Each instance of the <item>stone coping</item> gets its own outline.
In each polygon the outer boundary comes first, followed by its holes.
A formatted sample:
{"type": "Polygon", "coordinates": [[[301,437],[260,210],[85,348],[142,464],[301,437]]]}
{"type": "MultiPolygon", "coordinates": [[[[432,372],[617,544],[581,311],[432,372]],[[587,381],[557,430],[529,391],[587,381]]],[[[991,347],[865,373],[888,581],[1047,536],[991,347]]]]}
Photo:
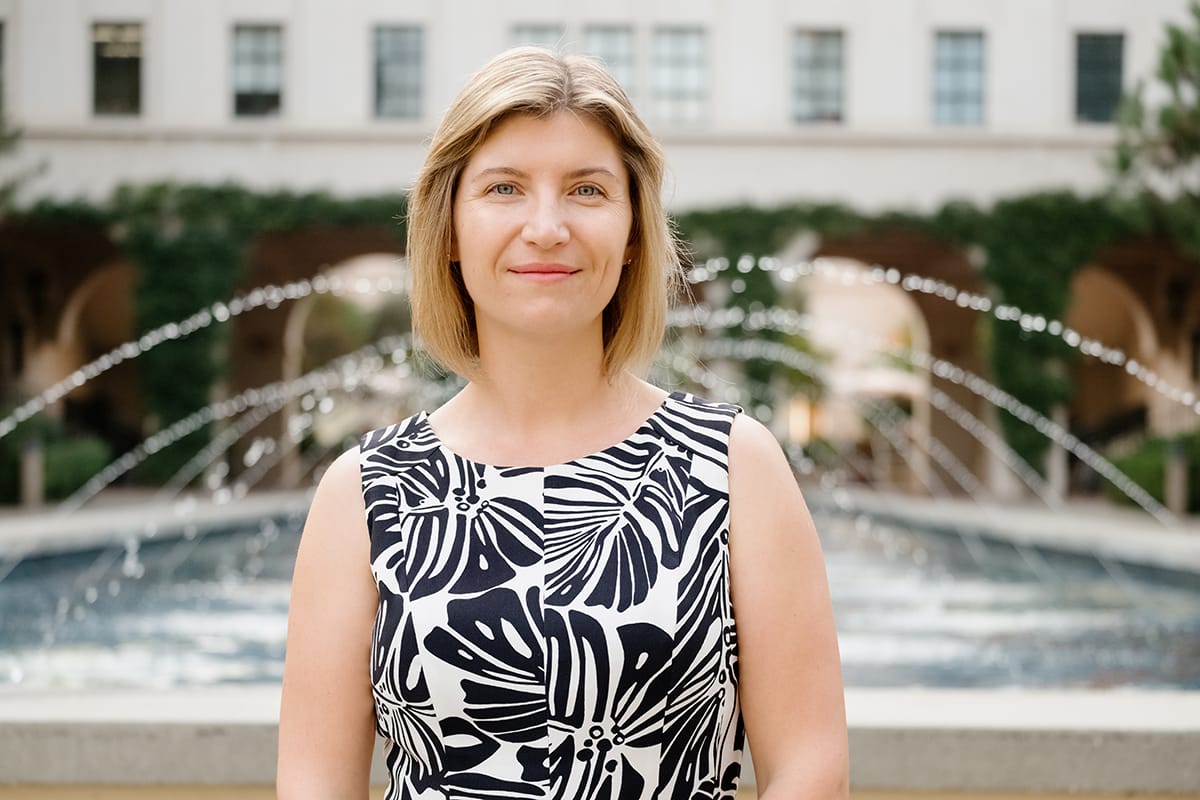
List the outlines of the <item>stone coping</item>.
{"type": "Polygon", "coordinates": [[[64,515],[52,509],[29,510],[0,508],[0,557],[31,557],[109,547],[134,540],[179,538],[191,529],[200,530],[257,523],[265,519],[292,513],[305,514],[312,492],[304,491],[254,492],[242,498],[221,501],[204,494],[188,493],[169,499],[159,499],[154,493],[138,492],[133,494],[115,492],[113,497],[64,515]]]}
{"type": "MultiPolygon", "coordinates": [[[[1103,794],[1198,793],[1200,782],[1200,692],[889,689],[849,689],[846,696],[850,732],[852,784],[856,790],[1034,792],[1097,792],[1103,794]]],[[[269,785],[274,777],[279,689],[276,685],[164,691],[61,692],[4,690],[0,701],[0,784],[187,785],[269,785]]],[[[385,781],[378,752],[373,779],[385,781]]],[[[753,784],[752,766],[745,783],[753,784]]]]}
{"type": "Polygon", "coordinates": [[[1103,503],[1071,502],[1056,510],[1033,506],[1026,502],[1007,504],[956,498],[929,498],[858,488],[827,490],[805,488],[805,496],[814,511],[845,514],[861,514],[885,523],[975,536],[1058,551],[1113,559],[1120,562],[1200,576],[1200,525],[1194,517],[1181,518],[1174,526],[1164,525],[1145,512],[1103,503]]]}

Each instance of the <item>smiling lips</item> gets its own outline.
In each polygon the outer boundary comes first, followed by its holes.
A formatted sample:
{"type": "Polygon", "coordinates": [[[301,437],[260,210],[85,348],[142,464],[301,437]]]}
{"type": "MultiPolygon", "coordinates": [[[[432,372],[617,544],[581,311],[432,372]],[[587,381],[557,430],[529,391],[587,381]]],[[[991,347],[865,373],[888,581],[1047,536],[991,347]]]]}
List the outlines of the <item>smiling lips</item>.
{"type": "Polygon", "coordinates": [[[529,263],[510,268],[510,271],[524,279],[541,283],[550,283],[565,280],[579,271],[578,269],[557,263],[529,263]]]}

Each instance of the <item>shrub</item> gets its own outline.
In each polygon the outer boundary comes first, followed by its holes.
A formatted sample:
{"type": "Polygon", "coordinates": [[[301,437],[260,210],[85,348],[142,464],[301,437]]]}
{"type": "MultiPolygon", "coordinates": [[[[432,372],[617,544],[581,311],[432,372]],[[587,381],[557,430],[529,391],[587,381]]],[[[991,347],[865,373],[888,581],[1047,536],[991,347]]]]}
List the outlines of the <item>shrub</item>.
{"type": "MultiPolygon", "coordinates": [[[[1136,451],[1111,459],[1115,466],[1159,502],[1165,503],[1165,465],[1172,446],[1170,438],[1159,438],[1147,439],[1136,451]]],[[[1188,465],[1188,513],[1200,512],[1200,430],[1182,436],[1179,441],[1188,465]]],[[[1133,501],[1109,482],[1105,481],[1104,490],[1109,497],[1119,502],[1132,505],[1133,501]]]]}
{"type": "Polygon", "coordinates": [[[60,500],[69,496],[108,465],[111,460],[111,449],[107,443],[97,437],[84,436],[57,441],[47,444],[45,450],[45,488],[47,500],[60,500]]]}

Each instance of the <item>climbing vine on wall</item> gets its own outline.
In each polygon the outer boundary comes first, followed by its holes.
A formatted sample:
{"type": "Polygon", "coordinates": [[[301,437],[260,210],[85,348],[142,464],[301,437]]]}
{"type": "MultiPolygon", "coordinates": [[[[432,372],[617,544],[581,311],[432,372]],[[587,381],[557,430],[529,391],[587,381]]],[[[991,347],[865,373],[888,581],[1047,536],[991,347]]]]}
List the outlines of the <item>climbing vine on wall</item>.
{"type": "MultiPolygon", "coordinates": [[[[734,262],[743,254],[759,255],[778,252],[798,233],[808,230],[822,237],[843,238],[900,228],[920,231],[961,247],[978,247],[984,252],[984,272],[996,301],[1017,305],[1026,311],[1060,319],[1066,312],[1072,275],[1108,243],[1141,236],[1169,238],[1173,208],[1169,203],[1057,192],[1016,197],[986,208],[955,201],[928,215],[894,211],[869,216],[835,204],[797,204],[766,208],[741,205],[679,214],[675,223],[697,262],[721,254],[734,262]]],[[[20,213],[41,220],[102,226],[138,266],[140,277],[135,297],[139,332],[186,317],[204,305],[229,298],[244,276],[248,250],[254,239],[267,233],[316,227],[389,226],[402,243],[405,200],[400,194],[346,200],[319,193],[256,192],[237,186],[154,185],[122,188],[103,204],[43,202],[20,213]]],[[[208,403],[213,384],[226,370],[222,327],[215,326],[146,353],[138,363],[147,409],[164,426],[208,403]]],[[[1070,397],[1069,373],[1074,353],[1055,338],[1023,332],[1018,326],[988,317],[990,378],[1006,391],[1047,416],[1070,397]]],[[[777,304],[777,290],[767,273],[730,270],[722,275],[722,281],[742,280],[738,292],[728,292],[729,302],[747,309],[777,304]]],[[[1048,443],[1039,434],[1002,412],[1001,421],[1007,439],[1031,464],[1040,465],[1048,443]]],[[[156,473],[168,474],[199,445],[173,447],[156,473]]],[[[751,363],[747,375],[761,392],[771,380],[771,366],[751,363]]]]}
{"type": "MultiPolygon", "coordinates": [[[[346,200],[321,193],[257,192],[233,185],[203,186],[162,184],[120,187],[108,202],[95,206],[77,202],[62,204],[44,202],[27,210],[25,215],[44,220],[71,220],[103,225],[139,270],[135,298],[136,327],[139,334],[187,317],[206,306],[231,297],[245,275],[248,251],[255,238],[272,232],[327,227],[388,226],[403,243],[405,198],[398,194],[346,200]]],[[[226,326],[212,325],[153,349],[139,357],[138,372],[152,429],[170,424],[209,404],[214,383],[227,371],[226,326]]],[[[176,446],[165,449],[144,464],[139,477],[153,482],[171,475],[208,440],[209,431],[200,429],[176,446]]]]}
{"type": "MultiPolygon", "coordinates": [[[[767,209],[742,206],[683,214],[678,225],[687,238],[711,241],[733,257],[744,252],[759,254],[776,251],[797,233],[808,230],[822,237],[845,237],[901,228],[921,231],[961,247],[980,247],[984,255],[984,271],[995,301],[1015,305],[1027,312],[1061,320],[1068,308],[1071,279],[1104,245],[1138,236],[1168,237],[1171,206],[1148,204],[1145,197],[1125,200],[1112,196],[1081,197],[1069,192],[1049,192],[1011,198],[986,209],[962,201],[950,202],[929,216],[897,211],[869,217],[835,205],[796,205],[767,209]]],[[[1070,367],[1076,354],[1059,339],[1023,331],[1020,327],[989,315],[987,319],[991,379],[1009,393],[1047,417],[1071,397],[1070,367]]],[[[1003,410],[999,418],[1008,443],[1031,464],[1041,466],[1049,440],[1003,410]]],[[[767,296],[760,290],[753,299],[767,296]]]]}

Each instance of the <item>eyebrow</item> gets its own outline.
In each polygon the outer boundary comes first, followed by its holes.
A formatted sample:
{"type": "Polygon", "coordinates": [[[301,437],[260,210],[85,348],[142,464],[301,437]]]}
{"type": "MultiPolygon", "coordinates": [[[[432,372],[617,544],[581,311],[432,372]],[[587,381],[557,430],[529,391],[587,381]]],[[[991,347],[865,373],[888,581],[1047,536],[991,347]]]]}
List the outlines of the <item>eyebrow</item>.
{"type": "MultiPolygon", "coordinates": [[[[484,169],[471,178],[473,182],[484,178],[498,176],[507,176],[519,178],[529,178],[528,173],[511,167],[500,166],[484,169]]],[[[593,175],[601,175],[617,180],[617,176],[610,170],[604,167],[595,166],[580,168],[567,173],[565,178],[572,179],[593,175]]]]}

